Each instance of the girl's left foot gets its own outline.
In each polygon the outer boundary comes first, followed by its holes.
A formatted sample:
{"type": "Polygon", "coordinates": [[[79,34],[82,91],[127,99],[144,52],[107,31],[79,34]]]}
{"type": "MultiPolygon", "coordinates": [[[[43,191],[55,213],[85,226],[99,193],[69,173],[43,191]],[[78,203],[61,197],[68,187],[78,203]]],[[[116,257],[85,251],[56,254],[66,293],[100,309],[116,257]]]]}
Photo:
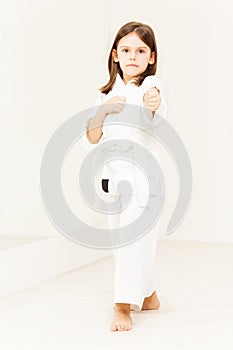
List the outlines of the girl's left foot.
{"type": "Polygon", "coordinates": [[[145,298],[142,306],[142,310],[155,310],[159,309],[160,305],[160,302],[157,295],[155,291],[154,291],[151,296],[145,298]]]}

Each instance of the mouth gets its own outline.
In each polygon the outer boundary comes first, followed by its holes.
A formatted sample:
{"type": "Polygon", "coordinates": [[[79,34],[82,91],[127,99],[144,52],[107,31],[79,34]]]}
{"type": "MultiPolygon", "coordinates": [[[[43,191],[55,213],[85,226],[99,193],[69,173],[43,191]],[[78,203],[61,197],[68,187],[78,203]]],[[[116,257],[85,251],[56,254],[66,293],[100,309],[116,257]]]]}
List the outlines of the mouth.
{"type": "Polygon", "coordinates": [[[130,64],[128,65],[126,66],[128,67],[139,67],[135,64],[130,64]]]}

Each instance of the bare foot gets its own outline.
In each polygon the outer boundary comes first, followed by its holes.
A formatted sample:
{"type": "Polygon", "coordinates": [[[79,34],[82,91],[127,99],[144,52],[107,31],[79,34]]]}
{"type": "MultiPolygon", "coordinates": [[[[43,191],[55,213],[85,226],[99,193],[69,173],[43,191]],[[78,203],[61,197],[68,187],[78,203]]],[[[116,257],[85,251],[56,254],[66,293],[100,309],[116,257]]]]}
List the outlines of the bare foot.
{"type": "Polygon", "coordinates": [[[111,331],[128,331],[132,329],[132,319],[130,316],[130,304],[116,303],[114,307],[114,317],[111,326],[111,331]]]}
{"type": "Polygon", "coordinates": [[[155,310],[159,309],[160,305],[160,302],[157,295],[155,291],[154,291],[151,296],[145,298],[142,306],[142,310],[155,310]]]}

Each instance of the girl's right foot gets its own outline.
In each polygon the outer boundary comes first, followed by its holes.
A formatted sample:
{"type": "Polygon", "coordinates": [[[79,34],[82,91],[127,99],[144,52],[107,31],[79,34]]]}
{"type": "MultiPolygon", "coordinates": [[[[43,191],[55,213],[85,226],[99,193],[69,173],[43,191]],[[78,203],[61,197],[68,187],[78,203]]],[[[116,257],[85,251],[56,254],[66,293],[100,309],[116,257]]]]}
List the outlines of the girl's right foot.
{"type": "Polygon", "coordinates": [[[132,329],[132,319],[130,316],[130,304],[116,303],[114,307],[114,317],[111,326],[111,331],[128,331],[132,329]]]}

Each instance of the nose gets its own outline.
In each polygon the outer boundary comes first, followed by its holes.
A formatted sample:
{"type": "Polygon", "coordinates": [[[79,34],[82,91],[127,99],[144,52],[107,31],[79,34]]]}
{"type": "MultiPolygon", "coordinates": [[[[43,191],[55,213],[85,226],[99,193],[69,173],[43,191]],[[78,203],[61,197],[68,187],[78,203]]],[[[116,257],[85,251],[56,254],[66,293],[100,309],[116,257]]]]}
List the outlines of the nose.
{"type": "Polygon", "coordinates": [[[131,60],[135,60],[135,55],[136,57],[135,52],[133,49],[130,54],[130,58],[131,60]]]}

